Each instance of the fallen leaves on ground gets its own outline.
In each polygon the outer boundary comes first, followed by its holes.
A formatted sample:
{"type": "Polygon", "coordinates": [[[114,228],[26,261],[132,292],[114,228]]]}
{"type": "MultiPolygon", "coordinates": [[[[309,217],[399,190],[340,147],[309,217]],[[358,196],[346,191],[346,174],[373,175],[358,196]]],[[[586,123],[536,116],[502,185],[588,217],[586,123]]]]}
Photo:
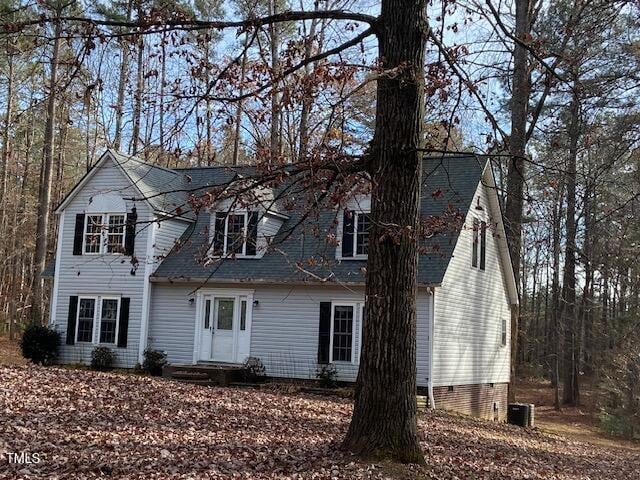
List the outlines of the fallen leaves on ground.
{"type": "Polygon", "coordinates": [[[438,413],[423,414],[419,423],[427,467],[409,467],[361,462],[338,448],[348,426],[351,409],[350,400],[299,394],[293,395],[249,389],[211,388],[125,374],[27,366],[23,367],[0,367],[0,478],[87,478],[102,477],[134,479],[205,478],[298,479],[418,478],[450,479],[461,478],[504,479],[625,479],[640,478],[640,455],[630,451],[601,448],[587,443],[570,442],[562,437],[524,430],[511,426],[438,413]],[[8,452],[40,453],[41,463],[28,465],[8,464],[8,452]]]}

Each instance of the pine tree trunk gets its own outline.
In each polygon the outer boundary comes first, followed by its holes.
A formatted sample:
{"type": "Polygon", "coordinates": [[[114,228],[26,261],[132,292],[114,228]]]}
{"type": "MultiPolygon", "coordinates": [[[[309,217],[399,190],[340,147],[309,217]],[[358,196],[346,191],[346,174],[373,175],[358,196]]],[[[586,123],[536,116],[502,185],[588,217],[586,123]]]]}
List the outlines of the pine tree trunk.
{"type": "MultiPolygon", "coordinates": [[[[313,103],[313,98],[311,90],[303,84],[303,94],[300,118],[299,147],[298,157],[301,159],[306,155],[309,141],[309,119],[313,103]]],[[[305,40],[305,52],[304,56],[305,60],[311,57],[313,50],[313,45],[316,29],[317,19],[311,20],[310,29],[305,40]]],[[[312,65],[306,65],[304,70],[307,77],[311,72],[312,65]]],[[[319,7],[319,0],[314,1],[314,11],[318,11],[319,7]]]]}
{"type": "MultiPolygon", "coordinates": [[[[14,56],[12,51],[13,47],[13,41],[9,35],[6,43],[7,53],[7,79],[5,116],[2,137],[2,155],[0,177],[0,204],[4,207],[7,188],[8,173],[11,153],[11,130],[13,118],[14,98],[14,56]]],[[[4,230],[6,215],[6,209],[0,207],[0,229],[4,230]]]]}
{"type": "MultiPolygon", "coordinates": [[[[512,85],[510,152],[512,156],[509,162],[507,185],[507,199],[505,217],[510,252],[516,283],[519,284],[520,274],[521,234],[523,210],[524,180],[525,164],[524,159],[526,144],[527,107],[530,94],[530,85],[528,65],[528,53],[525,47],[516,42],[514,46],[514,67],[512,85]]],[[[515,401],[516,368],[518,355],[519,309],[513,306],[511,313],[511,361],[509,395],[509,402],[515,401]]],[[[516,37],[525,41],[530,29],[530,0],[516,0],[516,37]]]]}
{"type": "MultiPolygon", "coordinates": [[[[134,97],[133,120],[132,134],[129,152],[133,155],[137,155],[138,147],[138,143],[140,136],[141,125],[142,99],[144,84],[144,37],[142,33],[139,33],[137,44],[137,60],[136,87],[134,97]]],[[[138,14],[138,18],[141,18],[142,12],[139,8],[138,14]]]]}
{"type": "MultiPolygon", "coordinates": [[[[45,266],[48,240],[49,218],[49,207],[51,198],[52,182],[52,172],[54,152],[54,141],[57,94],[57,76],[62,28],[61,21],[56,21],[55,26],[53,48],[50,67],[49,96],[47,102],[47,112],[44,135],[43,156],[40,175],[39,195],[38,200],[36,238],[36,247],[33,268],[33,293],[31,315],[32,321],[37,324],[43,324],[43,279],[41,274],[45,266]]],[[[58,18],[62,15],[58,10],[56,14],[58,18]]]]}
{"type": "Polygon", "coordinates": [[[385,70],[398,68],[400,73],[394,78],[386,77],[378,81],[377,94],[376,127],[370,153],[370,171],[372,179],[372,222],[366,279],[365,323],[363,330],[363,348],[356,386],[353,416],[343,445],[346,449],[365,457],[390,458],[398,461],[425,463],[417,438],[416,373],[416,309],[418,248],[415,240],[407,232],[415,232],[418,220],[421,188],[423,131],[424,74],[423,69],[427,29],[424,0],[382,0],[379,30],[379,56],[385,70]],[[392,225],[398,237],[396,242],[385,228],[392,225]]]}
{"type": "MultiPolygon", "coordinates": [[[[118,86],[116,109],[116,114],[115,133],[113,147],[119,152],[121,148],[124,112],[124,104],[126,88],[128,82],[129,68],[129,47],[127,38],[123,38],[121,48],[122,60],[121,58],[118,86]]],[[[132,2],[131,0],[128,1],[127,6],[126,20],[131,21],[132,2]]]]}
{"type": "MultiPolygon", "coordinates": [[[[232,160],[232,165],[239,165],[240,145],[241,127],[243,111],[243,101],[239,100],[236,107],[234,131],[233,155],[232,160]]],[[[239,96],[244,95],[244,87],[246,72],[248,53],[247,49],[249,42],[249,32],[246,32],[244,42],[244,52],[241,59],[240,85],[239,96]]]]}
{"type": "MultiPolygon", "coordinates": [[[[281,137],[280,139],[281,127],[280,121],[281,113],[280,96],[278,92],[279,82],[275,82],[272,86],[271,99],[271,114],[270,137],[270,152],[272,161],[276,159],[280,153],[281,137]]],[[[279,47],[280,38],[277,24],[271,24],[269,28],[270,38],[271,68],[271,75],[275,80],[280,74],[279,47]]],[[[277,0],[269,0],[269,14],[274,15],[278,13],[277,0]]]]}
{"type": "Polygon", "coordinates": [[[556,410],[560,410],[561,403],[559,390],[560,386],[560,380],[559,369],[560,371],[561,337],[560,318],[561,314],[560,309],[560,282],[561,220],[563,212],[564,190],[563,182],[559,183],[555,200],[556,206],[553,207],[552,230],[552,247],[553,251],[552,280],[551,321],[551,340],[553,353],[550,368],[552,385],[554,389],[554,406],[556,410]]]}
{"type": "Polygon", "coordinates": [[[578,366],[577,348],[578,344],[578,325],[576,313],[576,294],[575,290],[576,282],[575,274],[576,260],[576,170],[579,129],[579,100],[575,91],[578,83],[574,81],[574,92],[572,101],[570,105],[568,135],[569,133],[569,153],[567,169],[567,198],[566,221],[566,252],[564,265],[562,294],[564,334],[564,346],[563,403],[568,404],[575,404],[579,403],[578,366]]]}

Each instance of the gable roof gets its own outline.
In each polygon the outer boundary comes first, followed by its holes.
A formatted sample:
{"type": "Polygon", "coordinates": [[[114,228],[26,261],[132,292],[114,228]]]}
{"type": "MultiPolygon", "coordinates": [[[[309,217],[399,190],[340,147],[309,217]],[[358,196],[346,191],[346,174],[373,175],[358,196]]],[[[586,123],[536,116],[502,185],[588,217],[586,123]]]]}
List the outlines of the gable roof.
{"type": "MultiPolygon", "coordinates": [[[[331,282],[353,284],[364,284],[366,260],[336,260],[335,246],[325,240],[329,234],[336,232],[335,221],[340,211],[322,211],[318,218],[303,222],[299,233],[288,235],[288,226],[296,225],[301,219],[301,212],[288,212],[291,216],[282,226],[273,243],[277,245],[277,249],[269,249],[261,259],[245,258],[227,259],[206,265],[202,261],[209,242],[207,233],[210,223],[210,215],[202,210],[198,215],[196,222],[187,229],[179,243],[161,263],[152,276],[156,279],[167,279],[175,281],[244,282],[260,282],[283,283],[326,280],[331,282]],[[315,235],[308,232],[312,228],[317,228],[315,235]]],[[[486,157],[468,156],[441,156],[424,159],[421,210],[422,217],[438,217],[451,210],[457,211],[464,220],[488,162],[486,157]]],[[[418,282],[423,285],[437,285],[441,283],[461,229],[455,228],[436,235],[423,242],[429,253],[419,255],[418,282]]],[[[239,172],[251,173],[252,167],[210,167],[179,170],[188,175],[193,188],[224,184],[239,172]]]]}
{"type": "Polygon", "coordinates": [[[170,216],[178,216],[195,221],[195,216],[188,207],[189,192],[190,186],[184,175],[177,171],[146,163],[135,157],[121,154],[109,148],[65,197],[56,209],[56,214],[64,209],[101,166],[109,160],[113,161],[139,192],[142,200],[146,201],[152,210],[157,213],[170,216]]]}

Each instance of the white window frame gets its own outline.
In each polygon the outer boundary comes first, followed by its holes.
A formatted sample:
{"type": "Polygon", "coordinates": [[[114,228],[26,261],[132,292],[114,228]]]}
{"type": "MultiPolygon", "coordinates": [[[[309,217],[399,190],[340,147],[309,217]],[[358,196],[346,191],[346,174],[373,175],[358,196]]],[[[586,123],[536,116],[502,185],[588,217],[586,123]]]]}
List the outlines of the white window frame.
{"type": "Polygon", "coordinates": [[[342,364],[356,364],[355,349],[355,338],[358,331],[356,323],[357,319],[357,302],[348,302],[332,301],[331,306],[330,340],[329,351],[329,363],[342,364]],[[352,327],[351,350],[351,360],[349,361],[338,360],[334,361],[333,356],[334,330],[335,307],[341,307],[343,306],[352,307],[353,316],[352,320],[353,324],[352,327]]]}
{"type": "Polygon", "coordinates": [[[369,211],[361,210],[359,211],[354,211],[353,214],[354,231],[353,232],[353,258],[358,259],[368,259],[368,254],[357,254],[358,236],[358,219],[359,215],[364,214],[370,216],[371,212],[369,211]]]}
{"type": "MultiPolygon", "coordinates": [[[[370,209],[364,209],[356,210],[347,208],[344,210],[352,212],[353,230],[353,256],[345,256],[342,249],[342,245],[340,245],[340,255],[339,259],[348,261],[349,260],[364,260],[368,259],[368,254],[357,254],[357,234],[358,236],[357,226],[358,214],[365,214],[370,215],[371,213],[370,209]]],[[[344,235],[344,228],[345,230],[344,220],[340,220],[342,223],[342,235],[344,235]]]]}
{"type": "Polygon", "coordinates": [[[114,294],[96,295],[84,295],[78,295],[78,302],[76,312],[76,323],[74,339],[75,343],[101,345],[117,345],[120,324],[121,296],[113,295],[114,294]],[[100,342],[100,329],[102,321],[102,302],[105,300],[117,300],[116,325],[114,338],[114,342],[100,342]],[[83,341],[78,341],[79,319],[80,305],[82,300],[88,300],[87,299],[95,301],[94,314],[93,320],[91,342],[83,341]]]}
{"type": "Polygon", "coordinates": [[[126,242],[126,230],[127,216],[126,212],[111,212],[107,213],[95,212],[85,213],[83,233],[82,254],[85,255],[123,255],[126,242]],[[121,251],[108,252],[109,230],[109,221],[111,216],[124,216],[124,221],[123,225],[124,231],[122,235],[121,251]],[[99,249],[99,252],[86,252],[87,242],[87,236],[90,235],[87,230],[89,223],[89,218],[93,216],[101,216],[101,223],[99,249]]]}
{"type": "Polygon", "coordinates": [[[230,212],[226,215],[225,220],[225,225],[223,247],[223,256],[234,255],[237,257],[246,257],[247,238],[248,230],[248,211],[238,211],[230,212]],[[229,254],[228,249],[229,219],[231,215],[239,216],[243,215],[244,219],[243,236],[242,253],[229,254]]]}

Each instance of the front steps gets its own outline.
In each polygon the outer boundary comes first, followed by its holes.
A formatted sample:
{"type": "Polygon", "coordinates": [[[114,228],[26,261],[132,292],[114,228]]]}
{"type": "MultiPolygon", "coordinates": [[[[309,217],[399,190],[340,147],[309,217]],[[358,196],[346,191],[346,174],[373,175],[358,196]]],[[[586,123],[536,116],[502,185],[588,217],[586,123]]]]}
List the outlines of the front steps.
{"type": "Polygon", "coordinates": [[[240,365],[216,363],[211,362],[193,365],[168,365],[163,368],[163,377],[179,381],[185,383],[189,383],[208,386],[227,386],[231,383],[241,381],[243,367],[240,365]]]}

